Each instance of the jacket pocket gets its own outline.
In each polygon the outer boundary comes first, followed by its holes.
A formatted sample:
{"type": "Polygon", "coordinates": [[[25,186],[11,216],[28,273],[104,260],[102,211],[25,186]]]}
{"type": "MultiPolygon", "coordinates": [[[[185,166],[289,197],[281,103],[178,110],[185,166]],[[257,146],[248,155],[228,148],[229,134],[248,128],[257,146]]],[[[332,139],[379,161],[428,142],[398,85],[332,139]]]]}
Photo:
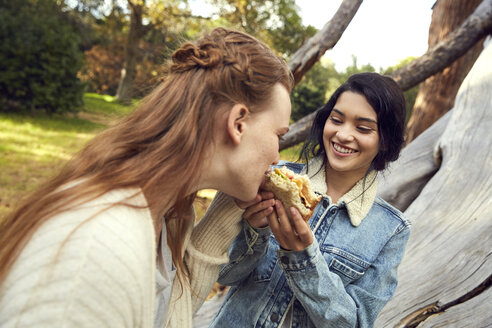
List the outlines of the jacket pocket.
{"type": "MultiPolygon", "coordinates": [[[[337,273],[338,275],[342,275],[349,279],[352,281],[356,280],[362,277],[364,273],[365,272],[361,272],[354,268],[348,265],[343,263],[335,258],[334,257],[329,265],[330,270],[337,273]]],[[[342,276],[342,280],[344,280],[343,278],[342,276]]]]}
{"type": "Polygon", "coordinates": [[[367,269],[371,264],[350,253],[339,248],[333,247],[329,247],[328,249],[324,249],[322,252],[329,267],[330,271],[338,275],[341,279],[345,286],[361,278],[364,274],[367,269]]]}

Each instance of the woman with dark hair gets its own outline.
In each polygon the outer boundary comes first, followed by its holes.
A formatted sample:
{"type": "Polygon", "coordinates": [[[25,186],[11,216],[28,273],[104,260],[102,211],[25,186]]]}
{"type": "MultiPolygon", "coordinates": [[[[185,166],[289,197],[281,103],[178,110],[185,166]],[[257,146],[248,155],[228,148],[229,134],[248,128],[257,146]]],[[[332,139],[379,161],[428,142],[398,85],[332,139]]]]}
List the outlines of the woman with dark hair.
{"type": "Polygon", "coordinates": [[[385,169],[388,163],[397,159],[404,140],[405,103],[401,90],[391,78],[374,73],[361,73],[352,76],[338,88],[327,103],[316,115],[309,138],[300,154],[307,164],[283,162],[278,166],[286,166],[295,172],[309,174],[314,191],[323,197],[306,223],[295,208],[285,209],[280,201],[273,199],[273,194],[263,193],[263,200],[253,203],[237,202],[244,210],[243,231],[235,238],[229,250],[230,262],[221,269],[219,283],[232,286],[223,304],[210,327],[230,327],[231,322],[237,327],[372,327],[378,314],[394,293],[397,283],[397,268],[402,258],[410,231],[410,224],[399,211],[377,196],[377,173],[385,169]]]}
{"type": "Polygon", "coordinates": [[[142,103],[136,110],[121,122],[93,138],[84,149],[69,162],[60,175],[36,191],[6,218],[0,220],[0,327],[145,327],[156,326],[191,327],[193,314],[205,299],[217,278],[220,265],[227,262],[227,247],[240,230],[240,221],[233,215],[222,217],[213,215],[214,206],[219,206],[232,214],[240,211],[231,197],[245,201],[255,198],[267,170],[279,160],[279,138],[288,131],[292,77],[285,62],[261,42],[247,34],[218,27],[197,41],[184,43],[172,56],[166,78],[142,103]],[[195,228],[192,206],[197,190],[211,187],[222,192],[207,214],[195,228]]]}

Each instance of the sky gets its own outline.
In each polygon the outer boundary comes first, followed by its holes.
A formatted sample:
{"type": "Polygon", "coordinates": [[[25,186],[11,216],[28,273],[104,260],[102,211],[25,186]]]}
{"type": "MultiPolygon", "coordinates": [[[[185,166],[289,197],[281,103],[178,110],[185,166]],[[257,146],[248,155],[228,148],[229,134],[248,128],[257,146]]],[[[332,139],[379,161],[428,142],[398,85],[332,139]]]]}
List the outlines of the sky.
{"type": "MultiPolygon", "coordinates": [[[[337,70],[341,71],[352,64],[352,55],[356,55],[358,66],[370,64],[377,70],[395,65],[401,60],[410,56],[419,56],[425,53],[427,49],[428,33],[432,12],[432,7],[436,0],[364,0],[352,20],[336,45],[323,56],[332,60],[337,70]]],[[[343,0],[296,0],[304,25],[311,25],[320,29],[331,19],[343,0]]],[[[191,9],[197,13],[206,11],[206,1],[195,0],[190,2],[191,9]]]]}

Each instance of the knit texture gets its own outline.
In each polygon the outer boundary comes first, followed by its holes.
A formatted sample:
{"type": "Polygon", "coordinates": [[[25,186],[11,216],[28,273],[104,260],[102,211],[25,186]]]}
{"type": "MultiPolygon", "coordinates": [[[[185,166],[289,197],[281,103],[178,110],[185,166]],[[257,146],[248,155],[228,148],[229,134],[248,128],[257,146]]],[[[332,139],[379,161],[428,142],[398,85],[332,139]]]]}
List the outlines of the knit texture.
{"type": "Polygon", "coordinates": [[[155,236],[151,217],[148,210],[119,205],[108,208],[110,204],[123,201],[132,195],[138,194],[127,202],[138,206],[146,206],[146,202],[139,190],[117,190],[106,194],[75,209],[57,215],[50,219],[37,230],[18,258],[0,290],[0,327],[151,327],[153,320],[155,289],[154,275],[155,269],[155,236]]]}
{"type": "Polygon", "coordinates": [[[220,267],[229,261],[227,253],[229,246],[233,239],[241,230],[241,218],[243,211],[235,203],[233,198],[222,193],[218,192],[216,196],[208,208],[206,214],[192,230],[190,225],[191,238],[186,240],[184,257],[186,266],[189,272],[191,289],[185,285],[183,289],[179,284],[178,279],[174,279],[167,319],[166,327],[187,328],[192,328],[192,315],[196,312],[206,299],[218,277],[220,267]]]}

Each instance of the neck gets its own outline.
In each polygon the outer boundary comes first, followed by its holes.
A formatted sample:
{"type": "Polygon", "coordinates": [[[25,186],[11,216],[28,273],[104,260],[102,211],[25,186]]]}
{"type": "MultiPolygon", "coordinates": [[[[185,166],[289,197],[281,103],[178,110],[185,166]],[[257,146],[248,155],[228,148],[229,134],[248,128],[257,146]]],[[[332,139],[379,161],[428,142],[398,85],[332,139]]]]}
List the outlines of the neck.
{"type": "Polygon", "coordinates": [[[327,195],[331,198],[334,203],[337,203],[340,198],[353,188],[358,181],[364,177],[364,174],[355,174],[352,172],[339,172],[332,170],[327,164],[325,173],[326,177],[327,195]]]}

